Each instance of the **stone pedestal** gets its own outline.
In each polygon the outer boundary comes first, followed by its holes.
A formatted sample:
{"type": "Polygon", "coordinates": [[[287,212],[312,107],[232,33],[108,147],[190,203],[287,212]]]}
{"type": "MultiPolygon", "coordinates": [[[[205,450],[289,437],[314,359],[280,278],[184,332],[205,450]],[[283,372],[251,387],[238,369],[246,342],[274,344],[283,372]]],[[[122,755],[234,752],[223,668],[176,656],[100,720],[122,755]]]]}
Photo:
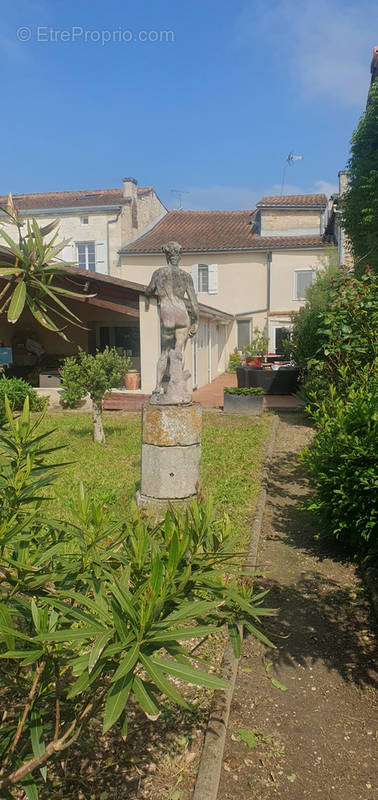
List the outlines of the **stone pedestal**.
{"type": "Polygon", "coordinates": [[[195,495],[200,478],[202,413],[201,405],[194,403],[186,405],[170,405],[161,406],[145,403],[142,408],[142,449],[141,472],[141,488],[137,495],[137,503],[141,506],[151,507],[155,511],[164,513],[169,503],[183,507],[187,499],[195,495]]]}

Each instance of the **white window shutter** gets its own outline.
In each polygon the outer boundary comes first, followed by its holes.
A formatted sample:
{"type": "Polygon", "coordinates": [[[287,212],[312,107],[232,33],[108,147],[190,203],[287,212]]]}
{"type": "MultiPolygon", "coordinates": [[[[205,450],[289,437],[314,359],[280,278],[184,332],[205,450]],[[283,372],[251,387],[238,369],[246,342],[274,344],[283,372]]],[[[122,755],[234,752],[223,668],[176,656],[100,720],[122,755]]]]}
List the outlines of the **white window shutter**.
{"type": "Polygon", "coordinates": [[[208,290],[210,294],[218,294],[218,264],[210,264],[208,268],[209,282],[208,281],[209,288],[208,290]]]}
{"type": "Polygon", "coordinates": [[[96,251],[96,272],[103,274],[107,274],[108,272],[106,244],[106,242],[96,241],[95,247],[96,251]]]}
{"type": "Polygon", "coordinates": [[[62,250],[58,255],[57,258],[67,262],[74,262],[74,264],[77,264],[76,250],[74,247],[74,242],[69,242],[71,243],[66,244],[62,250]]]}
{"type": "Polygon", "coordinates": [[[194,287],[196,294],[198,291],[198,264],[196,264],[192,266],[191,271],[194,287]]]}

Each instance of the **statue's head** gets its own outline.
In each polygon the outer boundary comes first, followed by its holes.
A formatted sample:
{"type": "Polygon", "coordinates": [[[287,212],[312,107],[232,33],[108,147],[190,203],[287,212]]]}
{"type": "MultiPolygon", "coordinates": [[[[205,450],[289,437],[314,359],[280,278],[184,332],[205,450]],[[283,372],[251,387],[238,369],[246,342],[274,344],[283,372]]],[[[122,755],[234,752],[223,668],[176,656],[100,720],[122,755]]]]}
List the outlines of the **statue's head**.
{"type": "Polygon", "coordinates": [[[172,264],[174,266],[178,266],[181,258],[182,248],[180,244],[174,241],[170,241],[161,248],[164,253],[168,264],[172,264]]]}

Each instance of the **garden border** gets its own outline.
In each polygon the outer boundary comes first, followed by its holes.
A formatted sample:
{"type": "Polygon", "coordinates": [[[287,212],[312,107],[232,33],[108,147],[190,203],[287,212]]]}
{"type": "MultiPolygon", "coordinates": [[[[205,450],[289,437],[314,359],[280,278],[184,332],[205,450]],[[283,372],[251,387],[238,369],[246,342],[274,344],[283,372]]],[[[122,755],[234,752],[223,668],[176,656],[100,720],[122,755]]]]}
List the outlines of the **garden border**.
{"type": "MultiPolygon", "coordinates": [[[[224,651],[221,669],[222,678],[228,681],[230,685],[226,691],[218,690],[214,692],[212,703],[193,795],[192,800],[216,800],[219,786],[224,748],[231,703],[235,685],[239,661],[234,654],[229,640],[224,651]]],[[[247,571],[253,572],[256,565],[257,554],[267,494],[269,467],[274,447],[280,417],[275,416],[273,421],[264,461],[260,489],[252,529],[245,569],[247,571]]]]}

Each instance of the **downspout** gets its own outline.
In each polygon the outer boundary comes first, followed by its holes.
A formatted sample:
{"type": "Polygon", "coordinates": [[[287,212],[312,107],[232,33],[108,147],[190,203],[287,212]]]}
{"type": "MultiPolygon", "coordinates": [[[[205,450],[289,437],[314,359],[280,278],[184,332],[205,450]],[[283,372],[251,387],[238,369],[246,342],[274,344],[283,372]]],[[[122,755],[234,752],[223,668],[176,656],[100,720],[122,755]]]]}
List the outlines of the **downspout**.
{"type": "Polygon", "coordinates": [[[266,303],[267,307],[267,312],[271,311],[270,310],[270,306],[271,284],[271,271],[272,255],[272,251],[268,249],[267,254],[267,299],[266,303]]]}
{"type": "Polygon", "coordinates": [[[115,218],[108,220],[107,221],[107,235],[106,233],[107,239],[107,258],[108,270],[108,274],[110,274],[110,243],[109,228],[110,224],[113,224],[117,222],[121,213],[122,208],[120,205],[120,207],[115,218]]]}
{"type": "MultiPolygon", "coordinates": [[[[272,251],[268,249],[267,254],[267,298],[266,302],[267,308],[266,334],[270,342],[269,320],[269,316],[271,295],[271,271],[272,255],[272,251]]],[[[268,346],[269,349],[269,343],[268,346]]]]}

